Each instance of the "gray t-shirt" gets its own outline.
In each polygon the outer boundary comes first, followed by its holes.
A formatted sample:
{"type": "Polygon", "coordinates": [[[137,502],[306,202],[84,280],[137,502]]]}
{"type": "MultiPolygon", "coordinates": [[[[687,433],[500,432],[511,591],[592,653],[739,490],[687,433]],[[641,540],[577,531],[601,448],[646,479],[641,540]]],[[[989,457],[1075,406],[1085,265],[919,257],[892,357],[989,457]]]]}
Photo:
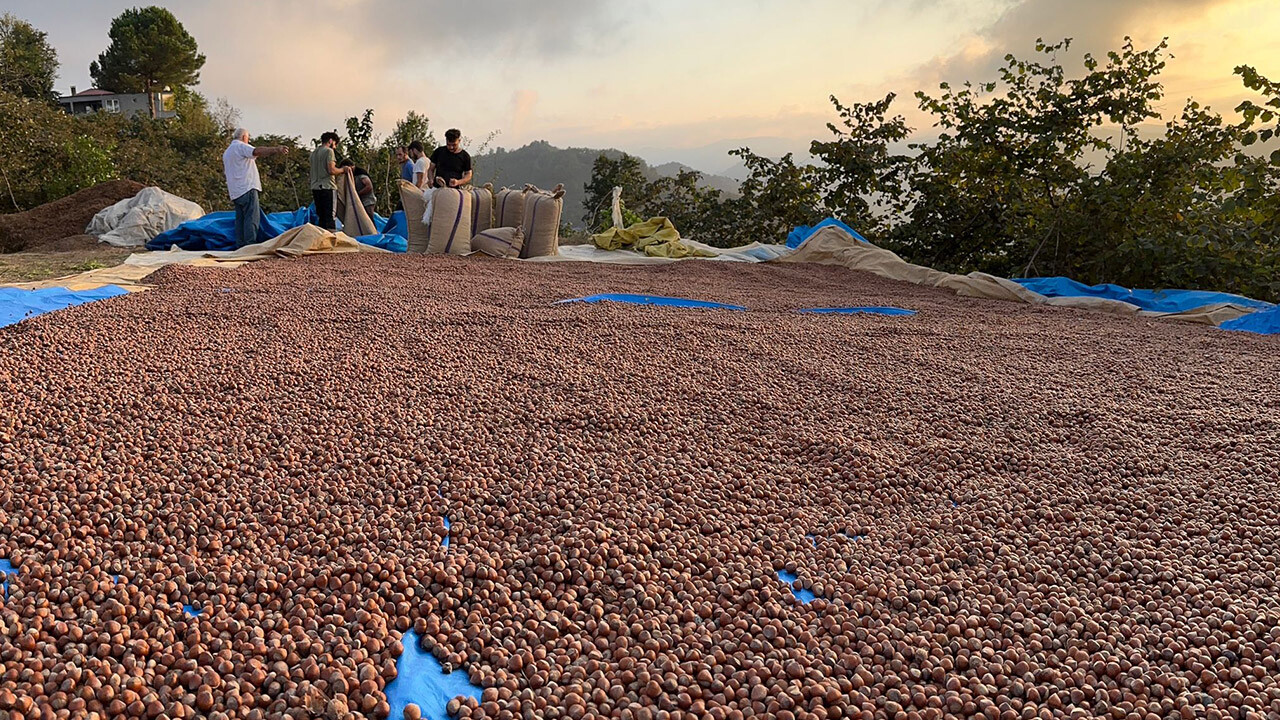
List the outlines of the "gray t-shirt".
{"type": "Polygon", "coordinates": [[[336,176],[330,174],[328,169],[330,164],[336,164],[335,154],[332,148],[321,145],[312,152],[310,158],[310,189],[315,190],[337,190],[336,176]]]}
{"type": "Polygon", "coordinates": [[[375,205],[377,201],[377,196],[373,189],[373,185],[372,178],[362,168],[356,167],[353,171],[353,178],[358,193],[362,185],[362,179],[368,179],[370,188],[368,195],[359,195],[361,204],[365,206],[375,205]]]}

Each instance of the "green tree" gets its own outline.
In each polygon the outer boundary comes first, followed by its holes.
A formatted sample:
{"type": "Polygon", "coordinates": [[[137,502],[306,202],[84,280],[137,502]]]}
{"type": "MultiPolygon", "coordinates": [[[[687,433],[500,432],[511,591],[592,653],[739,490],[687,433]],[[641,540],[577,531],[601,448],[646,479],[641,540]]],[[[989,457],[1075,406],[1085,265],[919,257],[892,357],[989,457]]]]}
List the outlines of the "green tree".
{"type": "Polygon", "coordinates": [[[428,117],[411,109],[405,117],[397,122],[393,131],[387,139],[388,146],[392,149],[398,146],[407,146],[415,141],[422,142],[425,152],[429,155],[436,148],[438,144],[431,130],[428,117]]]}
{"type": "Polygon", "coordinates": [[[643,216],[647,213],[647,203],[650,198],[649,185],[642,170],[641,160],[625,153],[615,159],[602,152],[594,161],[590,180],[584,185],[583,218],[591,231],[608,228],[611,223],[603,219],[610,217],[613,187],[621,187],[624,201],[631,211],[643,216]]]}
{"type": "Polygon", "coordinates": [[[84,117],[98,138],[115,146],[114,158],[120,175],[148,185],[153,185],[198,203],[208,211],[228,209],[230,205],[222,172],[221,156],[229,141],[228,134],[219,120],[213,115],[205,98],[197,92],[182,89],[175,93],[175,117],[170,120],[158,120],[140,116],[129,118],[110,113],[95,113],[84,117]]]}
{"type": "Polygon", "coordinates": [[[826,126],[835,138],[824,141],[814,140],[809,153],[822,164],[816,172],[823,186],[825,210],[828,214],[872,234],[878,234],[889,216],[875,211],[901,192],[905,174],[911,163],[911,158],[904,154],[892,152],[891,146],[907,139],[911,132],[902,116],[885,119],[896,97],[890,93],[882,101],[844,106],[834,95],[830,99],[840,117],[842,128],[830,123],[826,126]]]}
{"type": "Polygon", "coordinates": [[[936,143],[912,145],[917,152],[906,191],[895,208],[903,217],[895,244],[918,261],[947,269],[1014,275],[1053,269],[1037,265],[1042,249],[1060,244],[1070,210],[1090,178],[1086,162],[1090,155],[1116,152],[1113,142],[1103,131],[1106,124],[1122,128],[1122,138],[1132,139],[1134,125],[1156,116],[1151,104],[1162,96],[1155,78],[1164,66],[1164,43],[1149,51],[1136,51],[1129,42],[1120,53],[1110,53],[1105,66],[1086,54],[1084,76],[1069,80],[1056,55],[1069,49],[1069,41],[1054,45],[1036,44],[1042,60],[1027,61],[1008,55],[996,81],[954,87],[944,84],[938,97],[917,93],[921,109],[933,115],[940,132],[936,143]]]}
{"type": "Polygon", "coordinates": [[[119,175],[113,160],[114,138],[101,135],[88,117],[74,117],[45,101],[22,97],[0,90],[0,127],[6,128],[0,135],[0,212],[22,211],[119,175]]]}
{"type": "Polygon", "coordinates": [[[114,92],[148,94],[151,117],[156,118],[155,93],[167,87],[175,90],[197,84],[206,57],[198,52],[197,43],[172,13],[164,8],[152,6],[126,10],[112,21],[109,33],[110,45],[90,66],[90,74],[100,88],[114,92]]]}
{"type": "Polygon", "coordinates": [[[348,117],[345,122],[346,134],[342,144],[345,156],[351,159],[357,164],[367,167],[373,159],[375,141],[373,123],[373,117],[374,113],[372,109],[366,109],[361,117],[348,117]]]}
{"type": "Polygon", "coordinates": [[[727,208],[735,218],[731,232],[721,239],[730,246],[746,244],[755,241],[774,243],[784,242],[791,230],[797,226],[814,224],[825,216],[822,191],[827,178],[812,164],[797,165],[791,152],[776,160],[755,154],[748,147],[730,151],[730,155],[741,158],[749,174],[740,187],[741,197],[730,201],[727,208]]]}
{"type": "Polygon", "coordinates": [[[0,17],[0,90],[31,99],[52,102],[58,98],[54,90],[54,83],[59,65],[56,52],[48,42],[46,33],[35,28],[27,22],[7,13],[0,17]]]}
{"type": "Polygon", "coordinates": [[[650,215],[667,217],[684,235],[695,236],[721,229],[712,221],[715,209],[722,201],[722,191],[702,186],[702,173],[691,170],[680,170],[675,177],[659,177],[648,184],[645,195],[649,198],[646,209],[650,215]]]}

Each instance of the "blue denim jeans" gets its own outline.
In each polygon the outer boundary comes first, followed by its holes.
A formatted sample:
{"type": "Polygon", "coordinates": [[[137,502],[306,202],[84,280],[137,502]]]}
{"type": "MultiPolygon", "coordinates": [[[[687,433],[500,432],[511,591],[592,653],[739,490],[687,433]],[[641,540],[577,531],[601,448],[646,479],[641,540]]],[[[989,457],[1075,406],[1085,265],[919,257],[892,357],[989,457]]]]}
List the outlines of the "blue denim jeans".
{"type": "Polygon", "coordinates": [[[261,213],[259,203],[259,190],[251,189],[233,201],[235,212],[236,248],[256,243],[261,213]]]}

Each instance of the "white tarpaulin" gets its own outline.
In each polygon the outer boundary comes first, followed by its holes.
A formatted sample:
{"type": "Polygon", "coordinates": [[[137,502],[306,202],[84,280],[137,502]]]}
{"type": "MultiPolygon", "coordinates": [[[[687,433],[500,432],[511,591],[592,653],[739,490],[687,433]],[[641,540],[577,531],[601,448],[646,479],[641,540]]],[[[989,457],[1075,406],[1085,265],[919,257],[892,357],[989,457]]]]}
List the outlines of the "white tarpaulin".
{"type": "Polygon", "coordinates": [[[710,261],[755,263],[772,261],[791,252],[786,246],[758,243],[732,248],[718,248],[686,238],[681,238],[681,242],[700,250],[714,254],[714,257],[688,258],[653,257],[640,252],[628,250],[603,250],[592,244],[574,245],[560,245],[558,255],[529,258],[524,262],[589,262],[634,265],[663,264],[694,259],[710,261]]]}
{"type": "Polygon", "coordinates": [[[120,201],[96,214],[85,229],[86,234],[93,235],[103,242],[120,247],[140,247],[161,233],[174,228],[185,222],[203,217],[205,213],[198,204],[166,192],[157,187],[147,187],[138,192],[134,197],[120,201]]]}

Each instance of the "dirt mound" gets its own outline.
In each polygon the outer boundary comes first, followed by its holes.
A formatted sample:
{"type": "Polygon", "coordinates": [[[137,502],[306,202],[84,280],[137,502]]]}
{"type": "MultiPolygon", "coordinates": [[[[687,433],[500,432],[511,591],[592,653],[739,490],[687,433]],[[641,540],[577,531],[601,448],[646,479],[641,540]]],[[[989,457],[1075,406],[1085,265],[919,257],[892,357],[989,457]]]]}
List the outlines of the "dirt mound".
{"type": "Polygon", "coordinates": [[[145,186],[131,180],[115,180],[84,189],[71,195],[20,213],[0,216],[0,253],[8,253],[26,250],[44,250],[46,245],[57,242],[69,237],[83,234],[86,226],[97,212],[121,200],[133,197],[145,186]]]}

